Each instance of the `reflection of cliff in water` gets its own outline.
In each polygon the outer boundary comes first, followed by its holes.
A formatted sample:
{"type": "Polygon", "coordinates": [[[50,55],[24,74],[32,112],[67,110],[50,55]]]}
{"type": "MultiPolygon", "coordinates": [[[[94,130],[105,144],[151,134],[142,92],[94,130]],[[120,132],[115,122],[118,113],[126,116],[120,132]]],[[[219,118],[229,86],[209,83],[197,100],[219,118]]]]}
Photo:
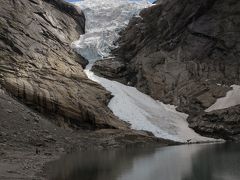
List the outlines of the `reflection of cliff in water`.
{"type": "Polygon", "coordinates": [[[225,144],[219,144],[207,146],[204,148],[192,157],[192,161],[193,163],[192,167],[192,171],[183,178],[183,180],[239,180],[240,178],[240,144],[231,144],[227,143],[225,144]]]}
{"type": "Polygon", "coordinates": [[[50,175],[49,174],[50,179],[55,180],[64,180],[68,179],[75,180],[105,180],[109,179],[113,180],[117,180],[119,176],[125,171],[132,168],[134,159],[141,157],[148,156],[153,153],[154,153],[155,149],[125,149],[121,150],[101,151],[94,151],[77,153],[66,156],[57,161],[47,164],[47,171],[50,175]]]}
{"type": "Polygon", "coordinates": [[[240,144],[200,144],[198,145],[192,145],[176,146],[154,149],[153,148],[147,149],[142,149],[136,148],[124,150],[100,151],[94,151],[68,155],[57,161],[50,163],[47,169],[47,173],[49,173],[50,179],[57,180],[69,179],[74,180],[136,180],[236,180],[240,179],[240,144]]]}

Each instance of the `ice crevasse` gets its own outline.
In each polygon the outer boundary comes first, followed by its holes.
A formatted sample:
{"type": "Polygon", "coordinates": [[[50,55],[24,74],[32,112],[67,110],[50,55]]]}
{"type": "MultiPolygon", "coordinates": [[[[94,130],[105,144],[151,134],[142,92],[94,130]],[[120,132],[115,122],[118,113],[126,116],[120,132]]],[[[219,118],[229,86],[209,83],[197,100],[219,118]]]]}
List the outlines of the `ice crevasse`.
{"type": "Polygon", "coordinates": [[[86,25],[85,29],[86,33],[80,37],[80,39],[72,44],[73,48],[77,50],[77,52],[87,59],[92,63],[96,60],[100,59],[104,57],[109,57],[111,49],[118,47],[114,43],[119,37],[118,33],[128,24],[130,18],[138,14],[140,10],[151,5],[150,3],[145,0],[138,1],[118,0],[85,0],[74,3],[79,6],[83,10],[86,17],[86,25]]]}
{"type": "Polygon", "coordinates": [[[85,58],[89,60],[89,65],[86,67],[85,72],[90,79],[100,84],[112,93],[113,97],[108,106],[118,118],[131,124],[131,128],[138,130],[144,130],[152,132],[157,137],[174,140],[174,141],[185,142],[190,139],[193,142],[198,142],[215,141],[214,139],[203,137],[196,133],[188,127],[187,119],[188,115],[176,111],[174,106],[164,104],[151,98],[147,95],[140,92],[136,88],[124,85],[120,83],[96,76],[91,70],[92,64],[97,60],[111,56],[110,51],[118,46],[115,43],[119,36],[118,34],[128,23],[133,16],[138,16],[139,12],[144,8],[151,6],[152,4],[145,0],[134,1],[122,0],[86,0],[75,3],[75,4],[81,7],[86,17],[86,33],[80,36],[79,40],[72,43],[72,47],[85,58]]]}

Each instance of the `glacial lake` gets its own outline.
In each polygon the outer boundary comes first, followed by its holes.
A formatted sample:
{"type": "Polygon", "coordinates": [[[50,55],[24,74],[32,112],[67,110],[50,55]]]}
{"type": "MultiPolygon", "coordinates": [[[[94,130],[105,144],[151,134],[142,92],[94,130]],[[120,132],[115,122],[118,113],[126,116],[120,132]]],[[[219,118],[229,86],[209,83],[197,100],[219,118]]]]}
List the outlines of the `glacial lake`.
{"type": "Polygon", "coordinates": [[[156,148],[130,148],[118,150],[112,150],[80,152],[78,153],[67,155],[54,162],[49,163],[46,170],[49,179],[56,180],[240,180],[240,144],[232,143],[223,143],[219,144],[203,144],[185,145],[156,148]]]}

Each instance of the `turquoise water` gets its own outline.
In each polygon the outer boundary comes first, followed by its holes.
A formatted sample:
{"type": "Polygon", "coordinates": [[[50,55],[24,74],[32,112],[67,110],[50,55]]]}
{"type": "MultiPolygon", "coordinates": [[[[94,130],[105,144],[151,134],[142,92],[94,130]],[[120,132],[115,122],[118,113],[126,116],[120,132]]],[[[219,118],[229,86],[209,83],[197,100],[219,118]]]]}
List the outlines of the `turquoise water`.
{"type": "Polygon", "coordinates": [[[240,144],[197,144],[195,145],[189,145],[175,146],[160,148],[135,148],[118,150],[104,151],[95,151],[81,152],[65,156],[57,161],[48,164],[47,172],[49,176],[49,179],[58,180],[240,180],[240,144]]]}

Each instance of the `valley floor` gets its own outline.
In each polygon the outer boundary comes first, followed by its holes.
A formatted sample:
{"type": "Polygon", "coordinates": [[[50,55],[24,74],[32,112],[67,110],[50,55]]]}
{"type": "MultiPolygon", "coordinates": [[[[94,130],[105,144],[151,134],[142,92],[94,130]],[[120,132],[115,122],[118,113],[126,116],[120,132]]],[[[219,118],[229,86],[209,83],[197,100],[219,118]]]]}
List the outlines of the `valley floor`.
{"type": "Polygon", "coordinates": [[[18,179],[45,179],[42,170],[44,164],[57,158],[64,154],[80,150],[95,149],[113,148],[136,145],[136,144],[145,145],[167,145],[172,144],[172,142],[158,139],[150,136],[144,136],[131,131],[125,131],[113,129],[105,129],[93,131],[87,130],[74,130],[67,128],[59,127],[52,122],[47,118],[42,116],[28,108],[6,94],[4,91],[0,90],[0,180],[11,179],[9,180],[18,179]]]}

